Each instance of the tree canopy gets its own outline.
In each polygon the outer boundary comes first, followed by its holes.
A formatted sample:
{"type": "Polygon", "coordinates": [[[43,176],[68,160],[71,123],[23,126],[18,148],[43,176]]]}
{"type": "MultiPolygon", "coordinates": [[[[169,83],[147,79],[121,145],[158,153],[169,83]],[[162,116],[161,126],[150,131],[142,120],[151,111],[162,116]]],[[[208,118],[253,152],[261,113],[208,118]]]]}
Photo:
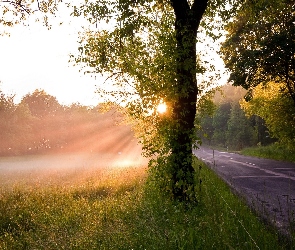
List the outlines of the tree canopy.
{"type": "Polygon", "coordinates": [[[241,87],[237,87],[227,84],[213,90],[211,95],[205,97],[206,102],[205,107],[206,109],[202,108],[204,95],[199,102],[197,108],[197,120],[198,130],[197,132],[201,139],[203,145],[214,147],[226,148],[229,150],[240,150],[246,147],[261,145],[265,145],[275,140],[268,137],[267,129],[264,125],[264,120],[254,113],[245,115],[245,110],[243,110],[240,104],[246,91],[241,87]],[[209,111],[207,108],[211,107],[209,111]]]}
{"type": "Polygon", "coordinates": [[[292,100],[287,93],[287,91],[283,92],[282,89],[284,87],[284,83],[269,82],[269,83],[265,85],[261,84],[256,87],[253,91],[253,98],[248,102],[244,101],[241,103],[243,108],[248,116],[254,115],[258,115],[264,119],[267,126],[270,132],[270,135],[279,139],[287,145],[294,147],[295,143],[295,119],[294,121],[295,113],[295,108],[293,104],[292,100]]]}
{"type": "Polygon", "coordinates": [[[228,33],[227,38],[222,47],[222,52],[226,66],[231,72],[230,79],[235,86],[242,86],[250,91],[248,97],[251,97],[251,90],[261,83],[266,83],[270,81],[279,83],[284,88],[293,100],[295,107],[295,17],[294,13],[295,5],[295,0],[260,0],[256,1],[247,1],[239,11],[232,21],[227,25],[226,29],[228,33]]]}
{"type": "Polygon", "coordinates": [[[49,27],[49,17],[54,16],[54,15],[58,9],[59,4],[63,0],[20,0],[16,1],[12,0],[0,0],[0,25],[8,26],[10,27],[19,24],[26,24],[26,20],[31,16],[35,17],[37,21],[41,21],[47,26],[49,27]]]}
{"type": "Polygon", "coordinates": [[[217,13],[222,17],[228,17],[228,6],[234,6],[234,1],[215,1],[201,0],[189,1],[185,0],[157,1],[133,1],[129,0],[115,1],[106,0],[97,2],[90,1],[83,5],[75,8],[74,15],[83,16],[89,21],[90,26],[81,37],[79,50],[80,54],[75,57],[75,63],[84,64],[84,71],[91,73],[108,73],[108,78],[104,88],[100,90],[104,98],[108,95],[110,100],[122,102],[128,113],[140,126],[140,138],[147,156],[154,158],[149,163],[157,173],[159,183],[163,183],[164,190],[173,197],[180,200],[194,200],[194,185],[192,161],[192,147],[197,141],[194,124],[196,112],[197,98],[199,90],[196,75],[205,73],[205,67],[196,52],[198,37],[201,25],[209,34],[213,35],[213,26],[217,27],[217,13]],[[166,114],[159,114],[155,111],[158,104],[163,102],[167,104],[167,110],[166,114]]]}
{"type": "Polygon", "coordinates": [[[279,139],[285,143],[294,145],[294,118],[295,96],[295,16],[294,12],[295,6],[295,1],[279,0],[273,0],[269,1],[261,0],[256,1],[246,1],[242,8],[238,12],[231,22],[226,27],[227,32],[227,37],[221,48],[226,67],[231,71],[230,79],[235,86],[241,86],[250,91],[246,96],[247,102],[242,102],[242,106],[248,115],[257,115],[264,119],[271,136],[279,139]]]}
{"type": "Polygon", "coordinates": [[[59,111],[61,107],[56,98],[48,94],[43,90],[38,90],[37,88],[32,94],[28,94],[24,96],[21,103],[26,105],[29,107],[31,114],[37,117],[42,118],[42,116],[55,115],[59,111]]]}
{"type": "Polygon", "coordinates": [[[34,154],[63,153],[73,152],[76,153],[81,152],[89,154],[92,153],[113,153],[117,154],[119,149],[125,150],[124,145],[128,145],[132,140],[134,135],[129,126],[121,123],[122,119],[122,115],[113,110],[103,113],[99,112],[101,105],[94,107],[84,106],[78,103],[65,106],[58,103],[55,97],[48,94],[43,90],[37,90],[24,96],[19,104],[14,103],[14,96],[7,96],[0,90],[0,156],[34,154]]]}

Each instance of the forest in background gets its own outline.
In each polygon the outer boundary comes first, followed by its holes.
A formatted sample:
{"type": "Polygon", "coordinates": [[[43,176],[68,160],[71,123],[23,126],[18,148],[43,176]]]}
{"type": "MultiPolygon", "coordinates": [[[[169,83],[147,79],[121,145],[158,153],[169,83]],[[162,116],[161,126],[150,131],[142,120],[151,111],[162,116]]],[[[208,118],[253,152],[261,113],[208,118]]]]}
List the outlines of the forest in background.
{"type": "MultiPolygon", "coordinates": [[[[23,97],[19,104],[14,104],[14,97],[5,95],[0,89],[0,156],[14,155],[37,154],[82,151],[91,152],[108,151],[118,142],[133,140],[134,135],[129,126],[117,124],[122,120],[122,116],[113,110],[103,114],[100,110],[101,106],[90,107],[75,103],[68,106],[61,105],[54,96],[49,95],[43,90],[37,90],[23,97]]],[[[214,91],[214,96],[206,97],[208,102],[205,104],[207,111],[199,108],[197,115],[197,132],[203,144],[233,150],[241,150],[247,147],[265,146],[277,142],[289,148],[291,143],[286,142],[286,137],[276,136],[268,127],[265,120],[258,115],[254,114],[248,115],[243,105],[250,105],[242,100],[247,92],[241,87],[237,87],[227,84],[214,91]]],[[[292,138],[292,125],[288,131],[292,138]]],[[[278,122],[283,119],[276,114],[278,122]]],[[[285,127],[281,126],[283,131],[288,134],[285,127]]],[[[289,125],[288,121],[280,121],[283,123],[289,125]]]]}
{"type": "Polygon", "coordinates": [[[119,113],[112,110],[105,113],[100,112],[100,106],[92,107],[84,106],[78,103],[67,106],[61,105],[56,98],[48,94],[43,90],[37,90],[23,97],[19,104],[14,104],[14,97],[5,95],[0,89],[0,156],[16,155],[53,153],[75,151],[87,151],[85,152],[107,151],[114,147],[116,142],[128,141],[134,138],[129,126],[123,125],[118,125],[122,118],[119,113]]]}
{"type": "Polygon", "coordinates": [[[227,84],[215,90],[214,95],[208,100],[213,102],[210,110],[206,112],[202,110],[197,113],[197,121],[199,130],[197,132],[203,144],[217,147],[226,148],[230,150],[240,150],[246,147],[261,146],[265,146],[278,141],[279,138],[273,136],[267,126],[264,119],[257,115],[247,116],[245,111],[241,106],[241,102],[244,98],[247,92],[241,87],[235,87],[229,84],[227,84]]]}

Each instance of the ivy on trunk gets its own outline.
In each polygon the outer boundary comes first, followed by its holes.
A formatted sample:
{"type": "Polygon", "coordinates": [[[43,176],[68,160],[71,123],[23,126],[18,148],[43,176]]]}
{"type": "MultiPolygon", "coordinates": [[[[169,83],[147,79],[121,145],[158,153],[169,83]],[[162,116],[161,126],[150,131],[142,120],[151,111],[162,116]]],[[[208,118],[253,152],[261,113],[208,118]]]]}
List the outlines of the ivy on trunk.
{"type": "Polygon", "coordinates": [[[194,199],[194,170],[192,164],[192,146],[195,142],[195,133],[194,124],[196,112],[196,103],[198,91],[196,76],[197,71],[196,42],[197,31],[202,17],[207,7],[208,0],[199,1],[195,1],[191,7],[189,5],[187,1],[173,0],[171,3],[173,7],[176,19],[175,20],[176,52],[176,83],[175,90],[177,94],[173,109],[173,118],[175,129],[173,130],[174,136],[171,136],[171,145],[172,153],[170,163],[173,167],[172,168],[173,183],[175,184],[173,188],[173,197],[179,200],[190,200],[194,199]]]}

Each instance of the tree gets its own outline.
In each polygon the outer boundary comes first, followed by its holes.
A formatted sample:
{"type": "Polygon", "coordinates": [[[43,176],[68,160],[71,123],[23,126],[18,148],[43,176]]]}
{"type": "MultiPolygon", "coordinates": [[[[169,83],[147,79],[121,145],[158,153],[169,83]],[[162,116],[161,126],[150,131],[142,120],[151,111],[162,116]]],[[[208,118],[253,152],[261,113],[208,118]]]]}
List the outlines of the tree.
{"type": "Polygon", "coordinates": [[[241,8],[233,20],[228,24],[226,29],[228,33],[226,40],[222,46],[222,52],[226,66],[231,72],[230,78],[235,86],[242,86],[250,91],[247,98],[251,98],[251,90],[260,83],[275,82],[279,84],[284,83],[283,87],[293,100],[295,107],[295,17],[294,13],[295,5],[295,0],[259,0],[257,1],[247,1],[243,8],[241,8]]]}
{"type": "Polygon", "coordinates": [[[38,151],[48,150],[46,149],[52,148],[55,135],[54,135],[53,131],[57,132],[60,127],[57,128],[54,119],[62,108],[62,107],[54,96],[47,94],[44,90],[40,90],[36,89],[33,93],[29,93],[22,98],[20,105],[28,108],[31,115],[35,118],[33,124],[31,126],[34,132],[31,136],[30,145],[29,147],[32,152],[35,150],[38,151]]]}
{"type": "Polygon", "coordinates": [[[217,108],[213,115],[213,128],[214,126],[213,143],[216,145],[224,147],[233,147],[232,143],[228,140],[228,136],[234,137],[239,135],[235,133],[239,131],[231,131],[232,135],[230,135],[229,130],[229,119],[230,121],[232,107],[238,105],[239,101],[242,99],[246,92],[242,87],[236,87],[228,84],[221,86],[216,92],[213,101],[216,104],[217,108]]]}
{"type": "Polygon", "coordinates": [[[14,111],[15,110],[15,106],[13,101],[14,97],[12,96],[6,96],[0,89],[0,118],[1,116],[0,123],[0,132],[1,130],[0,137],[0,153],[1,153],[6,150],[10,147],[9,143],[9,139],[14,136],[13,131],[13,116],[11,115],[14,111]]]}
{"type": "Polygon", "coordinates": [[[219,104],[213,116],[213,125],[214,129],[213,140],[215,145],[221,145],[222,147],[226,147],[227,145],[228,124],[228,121],[230,117],[231,107],[230,101],[225,103],[223,103],[219,104]]]}
{"type": "MultiPolygon", "coordinates": [[[[157,160],[150,163],[156,163],[155,168],[161,169],[162,173],[160,178],[164,181],[164,189],[170,193],[173,198],[180,200],[194,200],[194,170],[192,166],[192,146],[196,141],[194,124],[198,91],[196,75],[205,72],[198,60],[196,53],[196,40],[201,21],[207,9],[206,17],[214,20],[216,8],[222,9],[229,1],[215,1],[201,0],[189,1],[185,0],[157,1],[130,0],[114,1],[105,0],[97,2],[91,2],[81,7],[77,7],[73,13],[77,16],[84,15],[95,28],[95,32],[88,28],[81,39],[80,54],[75,59],[76,63],[84,63],[87,72],[98,73],[109,72],[109,77],[116,86],[116,91],[102,90],[103,95],[109,94],[112,100],[124,100],[124,104],[132,116],[143,121],[145,125],[140,138],[149,156],[158,156],[157,160]],[[158,115],[152,111],[159,102],[165,102],[168,106],[168,112],[164,115],[158,115]],[[111,25],[105,28],[102,23],[111,25]]],[[[204,22],[204,26],[210,34],[209,23],[204,22]]]]}
{"type": "Polygon", "coordinates": [[[21,103],[28,105],[30,111],[32,115],[37,117],[39,118],[43,118],[50,115],[53,116],[61,109],[61,106],[55,97],[48,94],[43,90],[40,90],[36,89],[33,93],[29,94],[28,94],[22,98],[21,103]]]}
{"type": "Polygon", "coordinates": [[[28,141],[30,141],[31,134],[33,121],[34,120],[27,105],[25,104],[20,104],[16,105],[14,102],[14,95],[7,96],[0,90],[0,137],[0,154],[7,155],[20,153],[19,152],[28,146],[28,141]]]}
{"type": "Polygon", "coordinates": [[[245,115],[245,113],[240,107],[239,103],[234,103],[231,105],[231,109],[230,116],[228,122],[227,141],[227,145],[228,145],[232,148],[238,150],[240,150],[245,147],[253,145],[253,141],[255,141],[255,131],[253,127],[251,126],[250,121],[245,115]]]}
{"type": "Polygon", "coordinates": [[[172,118],[175,123],[173,130],[174,135],[170,139],[171,149],[172,151],[170,164],[172,165],[172,183],[174,183],[172,192],[174,196],[179,199],[192,199],[194,183],[192,160],[192,146],[195,142],[194,131],[194,123],[196,112],[196,100],[198,91],[196,77],[197,72],[196,57],[196,37],[200,22],[208,4],[208,0],[202,1],[194,1],[193,5],[190,7],[187,1],[179,1],[175,0],[171,1],[175,16],[175,25],[176,51],[175,61],[176,75],[175,88],[176,95],[173,101],[172,118]]]}
{"type": "Polygon", "coordinates": [[[204,95],[200,98],[199,99],[197,106],[197,112],[195,121],[195,125],[197,134],[203,143],[211,145],[213,135],[214,131],[213,122],[213,116],[216,111],[216,105],[213,103],[212,98],[215,93],[215,91],[210,91],[204,95]]]}
{"type": "MultiPolygon", "coordinates": [[[[258,115],[253,115],[249,117],[251,118],[250,119],[254,125],[256,133],[256,138],[257,136],[256,142],[257,140],[257,145],[264,146],[271,144],[278,141],[278,138],[274,137],[271,137],[270,134],[269,130],[267,127],[264,119],[258,115]]],[[[243,101],[242,100],[241,104],[241,108],[243,108],[247,117],[248,116],[247,111],[242,105],[245,102],[243,101]]]]}
{"type": "Polygon", "coordinates": [[[41,19],[46,26],[50,27],[48,20],[49,16],[52,16],[57,10],[59,4],[63,0],[0,0],[0,25],[8,26],[10,27],[21,23],[25,24],[28,17],[34,15],[37,21],[41,19]]]}
{"type": "Polygon", "coordinates": [[[271,136],[279,139],[286,144],[295,146],[295,140],[294,136],[295,132],[295,108],[292,100],[288,94],[282,90],[284,83],[279,84],[274,82],[270,82],[266,85],[260,84],[253,90],[253,98],[248,102],[244,101],[241,103],[243,108],[248,116],[255,115],[262,117],[265,121],[266,125],[269,130],[271,136]]]}

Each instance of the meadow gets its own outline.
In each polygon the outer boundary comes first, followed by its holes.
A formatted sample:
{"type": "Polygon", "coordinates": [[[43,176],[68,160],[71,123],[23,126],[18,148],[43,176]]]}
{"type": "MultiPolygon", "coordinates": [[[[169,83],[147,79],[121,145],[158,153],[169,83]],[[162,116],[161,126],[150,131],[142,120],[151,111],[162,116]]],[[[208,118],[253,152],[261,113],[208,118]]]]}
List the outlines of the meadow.
{"type": "Polygon", "coordinates": [[[50,177],[41,179],[31,178],[21,182],[1,184],[0,195],[0,249],[191,249],[295,249],[294,243],[288,241],[272,228],[260,221],[258,217],[245,205],[244,201],[237,197],[226,184],[201,162],[196,160],[195,165],[197,172],[198,205],[189,207],[172,201],[160,193],[152,179],[148,177],[147,168],[143,166],[97,168],[83,169],[73,171],[52,173],[50,177]]]}

